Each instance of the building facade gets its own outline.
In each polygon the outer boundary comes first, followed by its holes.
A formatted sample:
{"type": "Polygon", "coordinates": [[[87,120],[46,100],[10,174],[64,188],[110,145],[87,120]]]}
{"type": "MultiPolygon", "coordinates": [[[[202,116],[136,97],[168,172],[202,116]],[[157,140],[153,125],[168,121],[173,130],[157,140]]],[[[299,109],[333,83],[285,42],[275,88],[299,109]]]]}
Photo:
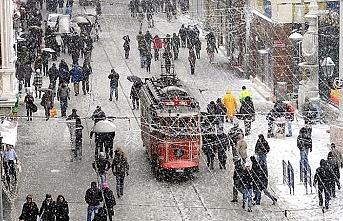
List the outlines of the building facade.
{"type": "Polygon", "coordinates": [[[0,66],[0,116],[10,116],[12,113],[12,108],[16,102],[15,91],[16,80],[15,75],[15,61],[16,59],[13,46],[14,46],[14,42],[13,21],[12,17],[14,9],[14,4],[12,0],[1,0],[0,3],[0,66]]]}

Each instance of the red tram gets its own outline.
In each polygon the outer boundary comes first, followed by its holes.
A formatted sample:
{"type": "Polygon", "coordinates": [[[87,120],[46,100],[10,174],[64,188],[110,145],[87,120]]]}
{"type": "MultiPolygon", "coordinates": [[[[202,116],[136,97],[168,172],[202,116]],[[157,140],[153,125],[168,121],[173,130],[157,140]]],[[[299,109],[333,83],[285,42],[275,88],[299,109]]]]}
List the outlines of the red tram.
{"type": "Polygon", "coordinates": [[[191,176],[194,172],[198,171],[200,152],[199,153],[201,139],[200,130],[200,108],[198,102],[190,95],[185,86],[175,75],[161,75],[161,78],[150,78],[145,80],[140,91],[141,113],[141,136],[153,171],[158,179],[163,179],[169,176],[173,176],[181,174],[191,176]]]}

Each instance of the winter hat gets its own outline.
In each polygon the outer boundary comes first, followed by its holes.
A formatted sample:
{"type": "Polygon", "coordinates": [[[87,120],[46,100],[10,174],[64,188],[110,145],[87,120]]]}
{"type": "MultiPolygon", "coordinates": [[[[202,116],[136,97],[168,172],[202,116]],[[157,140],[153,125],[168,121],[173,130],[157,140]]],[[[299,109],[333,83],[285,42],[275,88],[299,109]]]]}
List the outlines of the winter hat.
{"type": "Polygon", "coordinates": [[[336,147],[335,143],[331,143],[331,148],[335,148],[336,147]]]}
{"type": "Polygon", "coordinates": [[[51,198],[52,197],[51,194],[46,194],[46,198],[51,198]]]}
{"type": "Polygon", "coordinates": [[[104,152],[100,152],[99,155],[99,157],[105,157],[105,156],[104,152]]]}
{"type": "Polygon", "coordinates": [[[331,151],[330,150],[327,157],[330,158],[334,157],[333,156],[333,152],[331,151]]]}
{"type": "Polygon", "coordinates": [[[76,109],[72,109],[72,113],[76,113],[78,111],[76,109]]]}
{"type": "Polygon", "coordinates": [[[246,88],[246,86],[242,86],[242,90],[245,90],[246,88]]]}
{"type": "Polygon", "coordinates": [[[109,187],[107,182],[105,182],[102,184],[102,188],[108,188],[109,187]]]}
{"type": "Polygon", "coordinates": [[[259,138],[264,138],[264,135],[263,134],[259,134],[258,137],[259,138]]]}

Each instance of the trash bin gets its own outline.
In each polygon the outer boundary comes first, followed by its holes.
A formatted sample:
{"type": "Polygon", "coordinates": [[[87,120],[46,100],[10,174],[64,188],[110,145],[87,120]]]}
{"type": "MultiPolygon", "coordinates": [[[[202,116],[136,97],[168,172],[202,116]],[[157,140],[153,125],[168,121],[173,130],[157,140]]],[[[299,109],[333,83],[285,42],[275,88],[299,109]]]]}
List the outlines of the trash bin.
{"type": "Polygon", "coordinates": [[[279,100],[283,101],[288,100],[287,87],[287,82],[277,82],[276,89],[275,94],[276,92],[276,99],[279,100]]]}

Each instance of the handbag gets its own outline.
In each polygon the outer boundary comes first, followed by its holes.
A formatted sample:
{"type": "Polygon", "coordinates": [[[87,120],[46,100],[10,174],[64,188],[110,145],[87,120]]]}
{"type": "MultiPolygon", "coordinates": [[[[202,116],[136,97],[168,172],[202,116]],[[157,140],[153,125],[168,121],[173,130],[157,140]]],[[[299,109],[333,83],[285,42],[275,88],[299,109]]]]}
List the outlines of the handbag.
{"type": "Polygon", "coordinates": [[[34,112],[34,113],[38,111],[38,109],[37,104],[36,106],[33,102],[30,106],[30,110],[31,108],[32,112],[34,112]]]}
{"type": "Polygon", "coordinates": [[[53,117],[57,115],[57,109],[55,108],[53,108],[49,110],[49,113],[51,117],[53,117]]]}

